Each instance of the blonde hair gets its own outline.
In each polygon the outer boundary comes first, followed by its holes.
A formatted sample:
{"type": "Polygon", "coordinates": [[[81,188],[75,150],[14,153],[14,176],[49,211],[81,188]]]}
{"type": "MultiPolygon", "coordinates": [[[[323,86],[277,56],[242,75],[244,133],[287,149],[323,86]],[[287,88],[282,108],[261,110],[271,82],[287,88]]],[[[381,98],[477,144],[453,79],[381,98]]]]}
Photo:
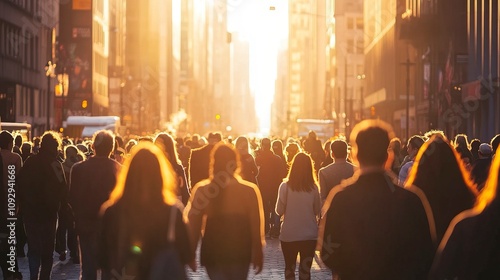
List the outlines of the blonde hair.
{"type": "Polygon", "coordinates": [[[101,214],[109,207],[120,201],[129,207],[139,206],[144,207],[154,207],[159,204],[173,205],[178,203],[177,197],[175,196],[176,180],[175,174],[171,165],[160,148],[150,142],[142,141],[132,151],[131,156],[126,159],[122,168],[118,176],[116,185],[112,192],[108,201],[104,203],[101,209],[101,214]]]}

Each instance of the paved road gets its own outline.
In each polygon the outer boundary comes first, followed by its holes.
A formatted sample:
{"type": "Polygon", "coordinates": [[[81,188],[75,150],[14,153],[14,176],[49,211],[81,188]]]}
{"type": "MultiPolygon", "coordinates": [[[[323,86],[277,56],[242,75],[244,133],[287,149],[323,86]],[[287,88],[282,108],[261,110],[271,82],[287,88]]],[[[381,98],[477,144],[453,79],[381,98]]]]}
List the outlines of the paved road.
{"type": "MultiPolygon", "coordinates": [[[[267,245],[264,252],[265,257],[264,268],[260,275],[254,275],[252,270],[249,275],[249,279],[284,279],[284,262],[280,247],[279,239],[267,239],[267,245]]],[[[52,280],[77,280],[79,275],[80,265],[76,265],[71,262],[71,260],[59,261],[57,254],[54,254],[54,262],[52,276],[52,280]]],[[[329,270],[322,265],[318,264],[315,259],[312,266],[312,279],[331,279],[331,274],[329,270]]],[[[203,268],[199,267],[197,272],[193,272],[188,269],[188,275],[189,279],[209,279],[203,268]]],[[[21,270],[25,279],[29,279],[29,271],[27,258],[20,258],[19,262],[21,270]]],[[[296,275],[298,279],[298,270],[296,275]]]]}

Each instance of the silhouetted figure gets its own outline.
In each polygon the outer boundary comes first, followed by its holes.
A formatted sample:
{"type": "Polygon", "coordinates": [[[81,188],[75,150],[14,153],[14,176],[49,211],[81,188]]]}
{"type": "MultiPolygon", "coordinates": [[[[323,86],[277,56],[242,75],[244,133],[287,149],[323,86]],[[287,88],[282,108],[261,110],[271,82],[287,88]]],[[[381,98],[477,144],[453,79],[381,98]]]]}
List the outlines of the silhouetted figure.
{"type": "Polygon", "coordinates": [[[325,154],[325,158],[322,163],[321,166],[321,168],[325,167],[329,165],[334,161],[331,155],[331,145],[332,141],[330,140],[329,140],[325,142],[323,148],[325,154]]]}
{"type": "Polygon", "coordinates": [[[422,146],[420,151],[416,158],[411,172],[405,185],[407,187],[413,185],[422,190],[430,204],[436,231],[436,242],[439,244],[450,222],[456,215],[465,210],[470,208],[475,204],[476,192],[470,179],[468,173],[454,148],[441,135],[435,135],[422,146]]]}
{"type": "Polygon", "coordinates": [[[283,218],[281,230],[279,237],[285,262],[285,279],[295,279],[295,275],[297,254],[300,254],[299,279],[311,279],[310,271],[314,254],[318,232],[317,218],[319,217],[321,204],[318,186],[311,157],[304,153],[298,153],[294,159],[287,177],[279,188],[279,193],[275,208],[276,213],[283,218]]]}
{"type": "Polygon", "coordinates": [[[102,280],[123,279],[185,279],[184,265],[189,263],[195,270],[194,257],[189,240],[188,232],[182,218],[182,213],[179,209],[181,203],[176,199],[176,174],[160,148],[148,142],[144,142],[137,145],[132,152],[131,157],[127,158],[121,172],[116,186],[111,194],[109,199],[102,207],[102,230],[99,236],[99,259],[102,270],[102,280]]]}
{"type": "Polygon", "coordinates": [[[427,275],[434,251],[425,210],[421,200],[417,195],[398,186],[383,168],[388,157],[388,146],[393,133],[389,125],[379,120],[365,120],[355,126],[351,135],[351,143],[353,147],[353,154],[359,163],[360,169],[351,180],[347,180],[341,187],[331,192],[323,209],[328,211],[324,220],[324,233],[320,235],[321,257],[325,264],[343,279],[424,279],[427,275]]]}
{"type": "Polygon", "coordinates": [[[410,137],[406,146],[407,151],[408,155],[402,165],[401,165],[398,177],[399,183],[400,185],[404,185],[408,177],[408,175],[414,163],[415,159],[416,156],[419,150],[424,143],[425,142],[423,138],[422,137],[418,135],[413,135],[415,136],[410,137]]]}
{"type": "Polygon", "coordinates": [[[479,147],[481,143],[482,142],[478,139],[472,139],[470,143],[470,149],[473,159],[473,164],[477,161],[479,157],[478,154],[479,147]]]}
{"type": "Polygon", "coordinates": [[[454,145],[454,146],[456,150],[460,156],[460,158],[464,163],[465,166],[469,168],[472,166],[473,161],[473,157],[471,152],[470,149],[467,137],[467,135],[463,134],[459,134],[455,136],[454,145]]]}
{"type": "Polygon", "coordinates": [[[190,186],[193,187],[199,182],[209,177],[209,171],[210,153],[215,145],[222,140],[222,135],[219,133],[209,133],[208,138],[208,144],[200,148],[195,148],[191,150],[191,154],[189,164],[189,174],[190,186]]]}
{"type": "Polygon", "coordinates": [[[490,173],[484,188],[478,197],[475,207],[469,210],[464,211],[454,218],[447,230],[438,249],[431,274],[430,279],[442,280],[443,279],[500,279],[500,203],[499,190],[500,154],[498,150],[492,164],[490,173]]]}
{"type": "Polygon", "coordinates": [[[471,177],[475,184],[478,191],[481,191],[488,176],[492,160],[492,147],[486,143],[482,143],[478,150],[478,158],[475,162],[472,169],[471,173],[471,177]]]}
{"type": "Polygon", "coordinates": [[[18,176],[22,165],[22,159],[18,154],[13,152],[14,139],[10,132],[3,130],[0,134],[0,220],[0,257],[2,272],[5,279],[22,279],[22,275],[19,271],[17,257],[25,257],[24,248],[26,241],[26,237],[24,231],[23,221],[19,211],[19,180],[18,176]],[[13,244],[13,239],[10,239],[13,231],[15,232],[16,244],[13,244]],[[18,221],[9,220],[14,218],[18,221]],[[12,203],[14,198],[14,204],[12,203]]]}
{"type": "Polygon", "coordinates": [[[341,181],[349,178],[353,176],[354,172],[355,166],[347,161],[347,152],[348,147],[346,142],[342,140],[338,139],[331,142],[330,149],[331,153],[330,157],[335,159],[333,163],[319,170],[318,175],[322,201],[325,201],[329,193],[333,188],[341,183],[341,181]]]}
{"type": "Polygon", "coordinates": [[[179,158],[185,170],[189,170],[189,159],[191,152],[191,148],[185,143],[183,138],[179,137],[177,138],[176,139],[176,146],[178,153],[179,158]]]}
{"type": "Polygon", "coordinates": [[[321,166],[325,156],[324,153],[321,143],[321,142],[317,137],[315,132],[311,130],[310,132],[309,130],[308,136],[304,142],[303,141],[303,145],[304,151],[311,155],[312,160],[313,159],[315,170],[315,172],[317,172],[321,166]]]}
{"type": "Polygon", "coordinates": [[[391,168],[392,172],[397,175],[399,173],[403,159],[401,156],[401,140],[398,138],[394,138],[390,140],[389,148],[393,154],[393,160],[391,168]]]}
{"type": "Polygon", "coordinates": [[[281,140],[277,139],[272,141],[271,145],[273,153],[281,158],[285,167],[287,164],[286,158],[284,154],[283,144],[281,140]]]}
{"type": "Polygon", "coordinates": [[[274,154],[271,150],[271,142],[269,138],[263,138],[261,141],[260,153],[256,158],[256,164],[259,170],[257,178],[258,186],[262,195],[262,199],[264,207],[265,225],[265,231],[267,234],[277,236],[279,232],[279,219],[274,210],[278,193],[278,189],[283,179],[286,175],[287,169],[280,157],[274,154]]]}
{"type": "Polygon", "coordinates": [[[237,174],[240,164],[239,154],[232,147],[226,144],[221,143],[216,145],[211,154],[210,169],[210,176],[208,180],[201,181],[195,188],[185,211],[191,235],[194,252],[202,231],[203,220],[206,219],[200,254],[200,264],[205,267],[210,279],[246,279],[250,264],[253,264],[256,274],[261,272],[263,264],[264,228],[262,203],[259,190],[256,185],[240,178],[237,174]]]}
{"type": "MultiPolygon", "coordinates": [[[[70,256],[73,262],[77,264],[80,262],[78,245],[73,212],[67,203],[66,205],[62,205],[59,211],[59,217],[56,235],[56,240],[55,251],[60,255],[59,259],[63,262],[66,258],[66,248],[68,248],[70,252],[70,256]]],[[[76,146],[72,145],[67,145],[64,150],[64,160],[62,164],[65,175],[66,178],[70,178],[70,172],[73,165],[83,160],[84,155],[80,152],[76,146]]]]}
{"type": "Polygon", "coordinates": [[[164,133],[159,133],[156,137],[154,141],[155,145],[160,146],[163,150],[167,159],[175,172],[177,181],[176,182],[176,193],[183,205],[186,205],[189,199],[190,195],[190,186],[189,186],[184,168],[179,160],[174,140],[171,135],[164,133]]]}
{"type": "Polygon", "coordinates": [[[40,149],[39,153],[27,159],[19,175],[19,185],[21,197],[21,211],[23,215],[28,245],[28,257],[30,273],[30,279],[50,279],[53,261],[54,244],[56,231],[57,215],[61,204],[67,204],[67,185],[66,180],[62,166],[57,160],[58,150],[61,145],[61,140],[55,132],[49,131],[42,136],[40,149]]]}
{"type": "Polygon", "coordinates": [[[254,157],[250,153],[250,149],[248,140],[245,136],[241,136],[236,139],[235,147],[238,152],[240,156],[241,165],[240,176],[245,180],[257,184],[256,176],[258,175],[258,169],[254,157]]]}
{"type": "Polygon", "coordinates": [[[25,162],[27,158],[33,155],[33,144],[30,142],[24,142],[21,146],[21,157],[23,161],[23,163],[25,162]]]}
{"type": "Polygon", "coordinates": [[[494,156],[496,153],[496,151],[500,143],[500,134],[495,135],[492,139],[491,138],[490,144],[492,147],[494,156]]]}
{"type": "Polygon", "coordinates": [[[75,226],[77,233],[79,242],[81,266],[81,280],[93,280],[97,279],[98,262],[97,258],[100,227],[99,211],[102,204],[107,201],[111,192],[116,185],[118,172],[121,165],[109,157],[114,148],[114,135],[108,131],[101,130],[95,133],[92,142],[95,155],[89,158],[85,161],[74,164],[71,170],[70,181],[70,203],[73,210],[75,221],[75,226]]]}

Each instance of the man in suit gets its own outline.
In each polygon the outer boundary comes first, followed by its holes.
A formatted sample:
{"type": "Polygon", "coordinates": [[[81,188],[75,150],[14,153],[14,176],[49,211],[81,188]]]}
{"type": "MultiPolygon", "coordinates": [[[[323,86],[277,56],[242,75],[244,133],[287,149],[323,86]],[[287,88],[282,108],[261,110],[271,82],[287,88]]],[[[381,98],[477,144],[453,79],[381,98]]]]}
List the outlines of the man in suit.
{"type": "Polygon", "coordinates": [[[334,162],[325,167],[321,168],[318,173],[321,194],[321,198],[324,203],[331,189],[341,183],[341,181],[349,178],[353,176],[355,166],[346,160],[348,147],[346,141],[338,139],[331,143],[330,147],[331,152],[331,156],[334,160],[334,162]]]}
{"type": "Polygon", "coordinates": [[[379,120],[366,120],[356,125],[351,135],[351,143],[353,147],[353,153],[359,164],[360,169],[352,179],[347,181],[337,190],[333,190],[328,197],[325,207],[329,207],[324,222],[324,234],[320,236],[321,242],[321,257],[324,263],[343,279],[426,279],[433,256],[434,249],[426,213],[421,199],[414,193],[398,186],[384,169],[384,165],[388,157],[387,150],[393,133],[389,125],[379,120]]]}
{"type": "Polygon", "coordinates": [[[202,147],[192,150],[189,162],[189,175],[190,185],[192,188],[199,182],[205,179],[209,179],[209,172],[210,154],[213,148],[218,142],[222,141],[222,135],[219,133],[209,133],[208,138],[208,144],[202,147]]]}

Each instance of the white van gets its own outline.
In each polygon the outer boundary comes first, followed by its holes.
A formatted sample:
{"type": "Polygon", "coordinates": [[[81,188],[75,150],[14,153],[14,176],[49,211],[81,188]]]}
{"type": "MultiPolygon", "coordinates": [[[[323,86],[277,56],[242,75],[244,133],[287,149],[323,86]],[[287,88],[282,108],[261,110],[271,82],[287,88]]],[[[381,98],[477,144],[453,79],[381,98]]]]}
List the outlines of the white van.
{"type": "Polygon", "coordinates": [[[109,130],[116,134],[117,134],[120,126],[120,118],[116,116],[70,116],[67,118],[66,125],[64,128],[64,135],[75,138],[91,138],[96,131],[103,130],[109,130]]]}

